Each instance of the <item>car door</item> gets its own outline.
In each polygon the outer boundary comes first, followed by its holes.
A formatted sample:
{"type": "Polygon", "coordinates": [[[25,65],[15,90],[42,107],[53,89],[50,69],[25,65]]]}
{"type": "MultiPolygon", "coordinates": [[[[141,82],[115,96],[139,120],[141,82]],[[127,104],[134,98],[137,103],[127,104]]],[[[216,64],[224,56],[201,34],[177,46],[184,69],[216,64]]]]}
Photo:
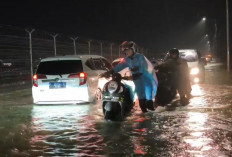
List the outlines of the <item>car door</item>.
{"type": "MultiPolygon", "coordinates": [[[[101,62],[100,65],[101,63],[101,67],[99,71],[101,73],[108,71],[112,69],[112,65],[104,58],[100,58],[101,62]]],[[[102,90],[104,86],[109,80],[109,78],[99,78],[98,83],[98,87],[101,91],[102,90]]]]}
{"type": "Polygon", "coordinates": [[[91,58],[89,58],[84,61],[85,68],[86,66],[85,70],[87,73],[87,77],[88,87],[91,97],[94,98],[95,96],[95,92],[97,88],[98,82],[98,73],[95,71],[97,71],[94,65],[93,59],[91,58]]]}

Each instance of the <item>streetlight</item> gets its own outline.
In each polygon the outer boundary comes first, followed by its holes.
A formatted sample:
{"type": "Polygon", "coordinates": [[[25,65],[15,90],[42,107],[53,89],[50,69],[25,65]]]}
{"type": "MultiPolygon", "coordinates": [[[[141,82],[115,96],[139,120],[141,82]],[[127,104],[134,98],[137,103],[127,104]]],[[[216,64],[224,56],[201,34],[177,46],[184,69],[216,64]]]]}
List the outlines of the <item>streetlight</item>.
{"type": "Polygon", "coordinates": [[[217,47],[217,34],[218,30],[217,23],[216,19],[209,19],[205,17],[204,18],[203,16],[202,21],[213,21],[214,25],[214,33],[213,40],[213,44],[212,44],[213,46],[212,51],[213,49],[213,53],[216,57],[217,47]]]}
{"type": "Polygon", "coordinates": [[[226,14],[227,28],[227,72],[230,72],[230,53],[229,38],[229,4],[228,0],[226,0],[226,14]]]}
{"type": "Polygon", "coordinates": [[[33,63],[32,59],[33,61],[32,54],[32,38],[31,34],[35,31],[35,29],[31,29],[31,30],[26,29],[25,31],[29,34],[29,43],[30,49],[29,47],[30,58],[30,62],[31,76],[31,82],[33,86],[33,66],[32,61],[33,63]]]}

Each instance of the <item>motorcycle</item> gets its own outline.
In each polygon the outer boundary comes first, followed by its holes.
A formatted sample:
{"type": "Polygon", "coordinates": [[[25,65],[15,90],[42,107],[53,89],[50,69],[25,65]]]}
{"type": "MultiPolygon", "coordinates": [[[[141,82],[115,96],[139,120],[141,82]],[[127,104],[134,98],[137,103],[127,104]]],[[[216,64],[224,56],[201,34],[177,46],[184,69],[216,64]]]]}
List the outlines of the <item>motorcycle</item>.
{"type": "Polygon", "coordinates": [[[124,119],[126,115],[130,112],[134,105],[134,97],[132,89],[129,85],[124,82],[127,82],[122,80],[128,80],[131,78],[125,77],[120,77],[122,76],[118,73],[115,73],[111,75],[112,79],[105,84],[103,88],[102,95],[102,106],[104,117],[106,120],[110,120],[115,121],[120,120],[120,121],[124,119]]]}
{"type": "Polygon", "coordinates": [[[155,103],[159,105],[160,106],[165,106],[171,102],[176,96],[177,92],[175,87],[174,86],[172,79],[172,73],[160,71],[157,71],[156,74],[159,84],[157,89],[157,93],[155,99],[155,103]]]}

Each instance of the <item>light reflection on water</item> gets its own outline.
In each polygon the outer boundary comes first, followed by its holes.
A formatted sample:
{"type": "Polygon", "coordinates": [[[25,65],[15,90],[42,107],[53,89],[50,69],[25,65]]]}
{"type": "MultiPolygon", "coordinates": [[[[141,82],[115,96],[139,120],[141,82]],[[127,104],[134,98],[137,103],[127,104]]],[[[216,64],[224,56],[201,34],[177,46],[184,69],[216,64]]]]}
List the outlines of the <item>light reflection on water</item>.
{"type": "Polygon", "coordinates": [[[58,105],[53,106],[34,106],[32,112],[32,130],[34,135],[31,139],[30,143],[32,148],[32,152],[34,151],[38,153],[37,151],[44,155],[60,154],[64,154],[68,150],[74,150],[72,151],[68,151],[70,155],[74,155],[78,153],[77,142],[79,132],[88,126],[81,124],[86,122],[78,122],[86,116],[88,116],[88,114],[90,107],[89,105],[63,105],[58,105]]]}
{"type": "MultiPolygon", "coordinates": [[[[205,108],[211,108],[214,101],[222,96],[230,95],[231,87],[219,87],[203,85],[194,85],[192,93],[193,95],[188,106],[178,106],[173,110],[160,113],[154,113],[142,114],[138,104],[131,114],[123,122],[118,122],[104,121],[102,113],[102,109],[100,104],[66,105],[57,105],[41,106],[37,105],[28,107],[16,107],[18,108],[7,107],[2,111],[0,110],[1,115],[0,123],[1,125],[0,130],[2,134],[1,139],[4,143],[0,141],[4,148],[21,155],[25,153],[29,156],[110,156],[168,156],[209,156],[213,153],[216,156],[229,156],[232,152],[232,125],[231,108],[218,108],[218,110],[205,110],[205,108]],[[218,95],[212,95],[215,88],[217,88],[218,95]],[[15,142],[19,136],[22,141],[15,142]],[[17,130],[10,127],[16,126],[17,130]]],[[[18,156],[11,153],[7,156],[18,156]]],[[[9,151],[4,151],[3,154],[7,153],[9,151]]]]}
{"type": "Polygon", "coordinates": [[[192,88],[191,95],[194,96],[202,96],[204,93],[205,95],[205,93],[199,84],[195,84],[191,86],[192,88]]]}
{"type": "Polygon", "coordinates": [[[189,112],[188,115],[188,120],[187,118],[186,123],[187,125],[185,126],[191,136],[184,137],[184,142],[185,142],[190,145],[191,149],[186,151],[195,155],[200,155],[204,154],[204,151],[208,151],[212,149],[211,145],[210,145],[213,140],[212,139],[207,137],[205,134],[209,128],[208,127],[206,123],[208,119],[208,115],[206,113],[194,112],[189,112]],[[194,154],[192,150],[196,150],[194,152],[194,154]]]}
{"type": "Polygon", "coordinates": [[[216,85],[198,84],[194,84],[196,85],[192,85],[192,89],[191,93],[192,97],[188,106],[189,109],[221,109],[229,107],[231,107],[232,101],[230,92],[232,88],[231,86],[220,86],[216,85]]]}
{"type": "Polygon", "coordinates": [[[54,155],[89,156],[149,156],[153,155],[158,156],[182,156],[186,155],[191,156],[207,156],[211,151],[215,151],[214,145],[217,148],[216,153],[218,155],[223,155],[218,149],[219,149],[212,135],[208,136],[208,133],[212,132],[213,127],[211,125],[212,121],[208,113],[200,112],[193,112],[177,111],[166,112],[159,114],[149,114],[145,116],[140,112],[139,108],[129,116],[122,122],[113,122],[104,120],[101,111],[101,106],[97,105],[96,106],[90,105],[46,106],[34,106],[32,112],[32,124],[33,135],[30,142],[32,148],[30,154],[35,155],[50,156],[54,155]]]}
{"type": "Polygon", "coordinates": [[[191,93],[192,97],[190,100],[190,104],[187,106],[196,108],[201,107],[206,107],[208,105],[205,98],[204,99],[205,93],[205,92],[199,84],[194,84],[196,85],[192,85],[192,89],[191,93]]]}

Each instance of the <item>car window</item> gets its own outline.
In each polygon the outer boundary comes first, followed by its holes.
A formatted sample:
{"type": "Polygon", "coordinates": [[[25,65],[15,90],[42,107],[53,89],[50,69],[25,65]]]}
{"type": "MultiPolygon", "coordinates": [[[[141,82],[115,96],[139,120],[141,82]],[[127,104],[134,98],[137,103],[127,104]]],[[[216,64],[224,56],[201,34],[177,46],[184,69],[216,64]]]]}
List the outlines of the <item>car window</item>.
{"type": "Polygon", "coordinates": [[[88,59],[85,64],[87,64],[85,65],[91,69],[91,70],[95,70],[92,60],[93,59],[88,59]]]}
{"type": "Polygon", "coordinates": [[[110,63],[106,60],[105,59],[101,59],[102,61],[104,70],[107,70],[108,71],[112,69],[112,67],[110,63]]]}
{"type": "Polygon", "coordinates": [[[189,52],[180,52],[180,58],[182,58],[186,60],[188,62],[194,62],[198,61],[198,57],[197,53],[189,52]]]}
{"type": "Polygon", "coordinates": [[[93,59],[91,60],[93,64],[95,70],[107,70],[107,71],[111,69],[112,69],[112,67],[110,63],[106,60],[101,58],[97,59],[93,59]]]}
{"type": "Polygon", "coordinates": [[[95,70],[104,70],[103,67],[103,65],[101,59],[92,59],[92,62],[95,70]]]}
{"type": "Polygon", "coordinates": [[[38,74],[51,75],[56,75],[65,74],[76,73],[83,72],[83,68],[81,60],[61,60],[57,61],[48,61],[40,62],[36,73],[38,74]]]}

